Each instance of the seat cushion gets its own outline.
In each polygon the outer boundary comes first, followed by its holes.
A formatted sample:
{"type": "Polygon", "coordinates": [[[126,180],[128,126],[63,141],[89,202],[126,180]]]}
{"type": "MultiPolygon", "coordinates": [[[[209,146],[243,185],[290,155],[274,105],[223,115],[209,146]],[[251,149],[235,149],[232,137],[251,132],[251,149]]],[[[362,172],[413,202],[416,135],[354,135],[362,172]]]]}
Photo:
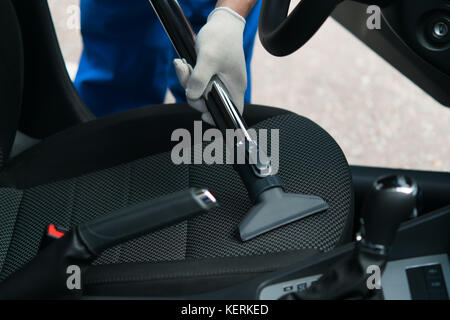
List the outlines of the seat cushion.
{"type": "MultiPolygon", "coordinates": [[[[158,267],[162,262],[180,266],[191,261],[207,261],[215,266],[214,259],[221,259],[289,253],[290,259],[283,259],[285,265],[316,252],[328,251],[344,240],[351,228],[352,214],[352,185],[350,171],[344,155],[334,140],[315,123],[303,117],[277,109],[257,106],[248,106],[244,118],[256,128],[280,129],[280,160],[279,173],[287,191],[321,196],[330,205],[328,210],[264,234],[243,244],[237,236],[237,226],[251,206],[246,190],[238,175],[230,165],[173,165],[170,156],[171,144],[160,141],[169,141],[172,128],[185,127],[191,130],[192,120],[199,115],[190,112],[186,106],[166,107],[167,112],[154,106],[145,110],[132,111],[122,116],[125,121],[120,121],[120,115],[76,127],[41,146],[36,146],[23,154],[0,175],[0,194],[7,204],[0,207],[0,219],[9,223],[0,239],[0,279],[4,279],[31,259],[37,252],[45,227],[50,223],[71,227],[126,206],[190,187],[208,187],[217,198],[221,205],[209,213],[133,240],[105,251],[94,263],[92,274],[86,281],[100,284],[139,282],[140,275],[124,273],[124,263],[147,263],[154,266],[150,282],[155,279],[201,277],[201,273],[180,273],[178,268],[158,267]],[[167,119],[169,113],[172,118],[182,118],[186,120],[164,129],[161,125],[152,128],[149,124],[167,119]],[[128,148],[132,156],[143,155],[131,161],[130,154],[121,154],[117,157],[124,163],[116,164],[110,157],[127,149],[125,144],[127,140],[133,146],[128,148]],[[60,149],[53,151],[55,157],[48,158],[40,151],[51,147],[60,149]],[[37,174],[28,181],[22,171],[31,172],[36,170],[37,174]],[[95,127],[107,138],[97,141],[95,127]],[[108,153],[100,153],[92,148],[92,141],[96,141],[100,150],[108,153]],[[83,138],[92,154],[83,152],[83,138]],[[152,151],[151,138],[159,141],[152,151]],[[141,119],[149,116],[147,126],[141,119]],[[80,156],[74,160],[74,148],[80,156]],[[127,123],[128,131],[123,130],[123,122],[127,123]],[[173,276],[168,275],[168,270],[174,270],[173,276]],[[120,139],[107,139],[120,135],[120,139]],[[54,175],[54,171],[60,172],[59,177],[54,175]],[[163,274],[158,278],[158,269],[163,274]],[[44,167],[39,173],[39,165],[44,167]],[[136,125],[132,126],[134,116],[136,125]]],[[[232,268],[221,271],[221,277],[225,274],[247,274],[263,272],[254,266],[245,270],[232,268]]],[[[273,259],[262,259],[258,263],[267,263],[266,271],[281,267],[283,263],[273,264],[273,259]]]]}

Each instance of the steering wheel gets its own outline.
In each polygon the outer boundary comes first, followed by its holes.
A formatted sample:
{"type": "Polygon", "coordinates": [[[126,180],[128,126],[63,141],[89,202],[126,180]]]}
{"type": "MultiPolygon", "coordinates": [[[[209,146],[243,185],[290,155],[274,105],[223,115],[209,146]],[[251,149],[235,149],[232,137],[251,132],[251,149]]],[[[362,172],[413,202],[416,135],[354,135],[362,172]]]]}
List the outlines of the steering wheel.
{"type": "MultiPolygon", "coordinates": [[[[312,37],[334,10],[343,0],[302,0],[288,16],[289,6],[292,0],[262,0],[262,5],[259,26],[259,33],[261,42],[267,51],[276,56],[283,56],[291,54],[302,46],[312,37]]],[[[377,4],[383,6],[393,0],[356,0],[357,2],[377,4]]]]}

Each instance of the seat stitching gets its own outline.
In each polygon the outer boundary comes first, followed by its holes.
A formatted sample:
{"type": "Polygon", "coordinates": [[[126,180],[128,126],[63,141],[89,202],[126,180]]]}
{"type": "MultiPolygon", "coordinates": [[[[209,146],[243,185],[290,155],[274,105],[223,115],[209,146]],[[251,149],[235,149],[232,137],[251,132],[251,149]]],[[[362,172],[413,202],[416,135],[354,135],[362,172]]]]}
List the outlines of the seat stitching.
{"type": "MultiPolygon", "coordinates": [[[[187,219],[186,222],[186,242],[185,246],[184,259],[187,259],[188,257],[189,241],[189,237],[190,223],[191,223],[190,219],[187,219]]],[[[191,188],[191,166],[187,165],[187,172],[188,178],[187,176],[188,182],[188,188],[191,188]]]]}
{"type": "MultiPolygon", "coordinates": [[[[124,208],[130,206],[130,202],[131,196],[130,197],[131,191],[131,185],[132,175],[135,163],[136,162],[131,162],[126,166],[127,170],[127,174],[126,189],[127,187],[126,197],[124,205],[124,208]]],[[[117,258],[115,262],[116,263],[120,263],[121,261],[122,254],[123,250],[123,243],[119,244],[117,249],[118,251],[117,258]]]]}
{"type": "Polygon", "coordinates": [[[20,191],[21,195],[20,201],[17,212],[15,217],[15,221],[13,231],[11,235],[10,240],[8,246],[7,252],[0,267],[0,283],[3,270],[5,264],[8,260],[9,254],[10,256],[11,243],[16,233],[17,229],[17,219],[21,211],[22,206],[23,204],[24,192],[25,191],[16,189],[16,190],[20,191]]]}
{"type": "Polygon", "coordinates": [[[117,276],[109,278],[104,278],[92,280],[87,279],[86,284],[102,284],[110,282],[124,282],[128,281],[135,282],[139,281],[162,280],[168,280],[189,277],[203,277],[225,275],[241,275],[245,273],[251,273],[249,274],[257,273],[272,272],[277,269],[273,267],[267,267],[256,270],[249,268],[241,269],[221,270],[213,272],[201,272],[203,273],[195,272],[177,273],[169,275],[162,275],[156,276],[152,275],[130,276],[117,276]]]}
{"type": "Polygon", "coordinates": [[[76,177],[75,176],[74,181],[73,191],[72,194],[71,205],[68,211],[69,219],[69,225],[66,227],[71,227],[73,222],[74,210],[76,198],[76,194],[78,185],[78,178],[76,177]]]}

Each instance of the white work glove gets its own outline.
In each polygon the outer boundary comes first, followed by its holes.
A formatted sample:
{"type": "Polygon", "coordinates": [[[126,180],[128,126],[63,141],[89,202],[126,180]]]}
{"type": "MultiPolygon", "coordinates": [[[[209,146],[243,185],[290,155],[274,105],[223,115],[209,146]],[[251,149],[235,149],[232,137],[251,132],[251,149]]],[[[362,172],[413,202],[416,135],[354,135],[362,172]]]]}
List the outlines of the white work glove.
{"type": "Polygon", "coordinates": [[[243,35],[245,24],[245,19],[231,9],[224,7],[218,7],[208,17],[207,22],[199,32],[196,40],[197,62],[194,70],[185,60],[175,59],[174,62],[176,73],[181,85],[186,89],[186,95],[189,105],[195,109],[203,113],[201,118],[214,126],[214,122],[211,115],[208,111],[202,97],[211,79],[214,75],[218,76],[228,90],[232,101],[240,113],[242,114],[244,106],[244,96],[247,85],[247,78],[245,57],[243,47],[243,35]]]}

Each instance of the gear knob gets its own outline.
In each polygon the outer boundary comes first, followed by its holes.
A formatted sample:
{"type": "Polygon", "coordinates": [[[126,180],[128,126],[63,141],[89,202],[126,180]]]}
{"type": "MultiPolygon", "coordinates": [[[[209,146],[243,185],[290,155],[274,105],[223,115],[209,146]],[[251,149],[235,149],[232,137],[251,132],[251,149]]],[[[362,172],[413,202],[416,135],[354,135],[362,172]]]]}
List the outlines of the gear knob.
{"type": "Polygon", "coordinates": [[[415,214],[417,210],[419,188],[416,182],[412,178],[402,175],[390,175],[392,176],[383,177],[374,182],[363,206],[361,224],[362,222],[361,233],[362,239],[366,244],[382,246],[389,248],[393,242],[399,225],[415,214]]]}

